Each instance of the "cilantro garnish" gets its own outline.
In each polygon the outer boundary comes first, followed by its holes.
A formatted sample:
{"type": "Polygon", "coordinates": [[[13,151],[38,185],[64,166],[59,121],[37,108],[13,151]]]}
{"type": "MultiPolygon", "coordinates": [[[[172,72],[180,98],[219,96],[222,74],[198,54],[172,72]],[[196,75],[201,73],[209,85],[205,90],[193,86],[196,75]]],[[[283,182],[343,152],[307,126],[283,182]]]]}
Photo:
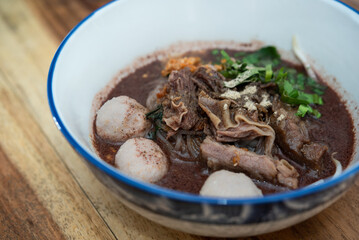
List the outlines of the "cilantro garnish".
{"type": "Polygon", "coordinates": [[[245,63],[243,63],[239,60],[235,60],[233,61],[231,57],[223,50],[221,50],[222,60],[224,60],[224,62],[223,64],[225,68],[225,70],[221,71],[221,73],[224,77],[229,78],[236,78],[242,73],[246,72],[247,70],[247,64],[245,63]]]}
{"type": "Polygon", "coordinates": [[[297,115],[303,117],[307,114],[311,114],[318,118],[322,115],[310,106],[315,104],[322,105],[323,101],[320,95],[324,94],[325,86],[320,85],[319,83],[292,68],[282,68],[276,71],[272,70],[272,66],[277,66],[280,62],[280,56],[275,47],[270,46],[261,49],[256,52],[244,56],[242,60],[232,58],[223,50],[220,51],[224,70],[221,71],[222,75],[231,80],[224,82],[224,86],[228,88],[233,88],[244,83],[260,81],[264,83],[273,82],[277,84],[282,101],[292,105],[299,105],[297,115]],[[310,91],[313,93],[308,93],[304,91],[310,91]]]}

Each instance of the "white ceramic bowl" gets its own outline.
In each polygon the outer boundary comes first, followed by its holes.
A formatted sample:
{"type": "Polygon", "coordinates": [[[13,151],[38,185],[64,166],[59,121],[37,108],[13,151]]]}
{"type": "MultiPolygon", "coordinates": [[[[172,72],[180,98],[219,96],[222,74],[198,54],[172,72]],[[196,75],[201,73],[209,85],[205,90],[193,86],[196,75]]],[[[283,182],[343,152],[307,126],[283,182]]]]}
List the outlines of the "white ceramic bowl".
{"type": "Polygon", "coordinates": [[[116,169],[100,160],[92,150],[89,129],[91,104],[96,93],[100,90],[122,69],[129,65],[137,58],[166,47],[179,41],[225,41],[248,42],[257,39],[269,45],[274,45],[285,51],[290,51],[292,35],[296,35],[304,52],[308,54],[317,69],[324,70],[326,75],[336,76],[337,81],[332,84],[341,86],[338,91],[343,93],[355,118],[355,126],[358,126],[358,110],[354,110],[359,100],[359,83],[357,75],[359,51],[359,14],[342,3],[331,0],[270,0],[191,0],[177,1],[155,0],[122,0],[110,3],[93,13],[75,27],[64,40],[55,55],[49,72],[48,85],[49,104],[56,124],[70,143],[84,158],[99,179],[119,196],[120,200],[143,215],[166,226],[195,234],[230,237],[254,235],[277,230],[307,219],[331,204],[349,188],[359,170],[359,164],[356,141],[356,150],[353,162],[339,177],[318,185],[286,193],[250,199],[237,199],[207,198],[168,190],[129,178],[120,173],[116,169]]]}

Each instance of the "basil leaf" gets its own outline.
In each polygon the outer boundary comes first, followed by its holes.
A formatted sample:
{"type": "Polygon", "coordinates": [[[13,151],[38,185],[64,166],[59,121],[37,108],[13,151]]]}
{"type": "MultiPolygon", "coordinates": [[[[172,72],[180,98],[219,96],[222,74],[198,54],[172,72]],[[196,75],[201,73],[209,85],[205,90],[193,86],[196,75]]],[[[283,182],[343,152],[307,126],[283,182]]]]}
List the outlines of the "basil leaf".
{"type": "Polygon", "coordinates": [[[154,110],[149,112],[145,114],[147,120],[148,119],[155,120],[157,119],[162,120],[163,114],[163,108],[161,104],[160,106],[155,109],[154,110]]]}

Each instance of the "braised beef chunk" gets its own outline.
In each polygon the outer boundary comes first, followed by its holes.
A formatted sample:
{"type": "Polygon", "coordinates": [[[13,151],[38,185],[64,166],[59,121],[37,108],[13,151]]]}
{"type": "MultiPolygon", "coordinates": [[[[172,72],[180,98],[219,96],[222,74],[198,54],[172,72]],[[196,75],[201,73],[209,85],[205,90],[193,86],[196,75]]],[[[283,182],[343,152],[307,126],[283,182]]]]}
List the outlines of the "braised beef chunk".
{"type": "Polygon", "coordinates": [[[275,164],[271,161],[269,157],[264,155],[258,155],[245,149],[237,148],[236,147],[219,143],[213,139],[207,137],[200,146],[202,156],[207,162],[208,166],[213,169],[219,169],[224,168],[234,170],[244,170],[252,176],[258,178],[264,178],[270,180],[274,179],[276,175],[276,169],[275,164]]]}
{"type": "Polygon", "coordinates": [[[256,122],[266,122],[268,121],[273,99],[272,94],[274,93],[275,87],[273,87],[273,83],[268,83],[264,84],[256,82],[253,82],[240,87],[236,91],[232,89],[228,89],[223,93],[219,95],[219,99],[230,99],[234,103],[235,103],[238,109],[241,109],[242,112],[245,111],[246,116],[252,120],[256,122]]]}
{"type": "Polygon", "coordinates": [[[206,91],[207,93],[212,91],[217,93],[222,92],[224,91],[224,87],[223,82],[225,79],[223,75],[222,75],[218,72],[210,68],[204,67],[199,67],[195,73],[192,79],[195,84],[201,89],[206,91]]]}
{"type": "Polygon", "coordinates": [[[309,144],[304,144],[301,150],[302,153],[305,158],[309,161],[320,167],[321,166],[321,162],[320,162],[323,156],[328,149],[329,148],[325,145],[321,143],[311,143],[309,144]]]}
{"type": "Polygon", "coordinates": [[[170,94],[182,94],[186,93],[195,94],[195,87],[193,83],[190,78],[191,78],[191,73],[189,69],[188,68],[184,68],[184,69],[177,71],[176,70],[171,72],[168,79],[170,94]]]}
{"type": "Polygon", "coordinates": [[[264,89],[277,88],[277,85],[273,82],[268,82],[270,83],[259,84],[259,87],[262,89],[264,89]]]}
{"type": "MultiPolygon", "coordinates": [[[[232,104],[234,101],[226,99],[227,100],[217,100],[210,97],[202,91],[201,91],[198,98],[199,105],[209,118],[213,126],[213,129],[216,140],[220,142],[235,142],[239,140],[253,140],[260,137],[265,137],[265,144],[260,146],[264,148],[263,152],[270,156],[275,138],[274,130],[267,124],[263,122],[255,122],[248,117],[248,112],[245,111],[236,104],[232,104]],[[234,105],[234,107],[230,106],[234,105]]],[[[256,150],[262,152],[258,149],[256,150]]]]}
{"type": "Polygon", "coordinates": [[[272,116],[270,123],[276,133],[276,140],[283,149],[293,158],[301,161],[302,156],[301,149],[305,143],[309,143],[310,139],[309,139],[307,130],[305,126],[304,122],[300,121],[299,117],[295,116],[293,112],[289,112],[280,107],[272,116]]]}
{"type": "Polygon", "coordinates": [[[283,185],[288,187],[294,189],[298,187],[298,179],[299,175],[296,169],[285,160],[283,159],[281,160],[276,160],[275,162],[276,168],[278,172],[277,177],[278,182],[283,185]]]}
{"type": "Polygon", "coordinates": [[[187,68],[177,71],[172,71],[168,79],[168,95],[167,93],[166,98],[162,103],[163,109],[163,119],[165,123],[175,131],[179,129],[190,130],[196,124],[199,119],[197,112],[197,108],[198,106],[196,98],[195,87],[193,83],[190,79],[191,77],[191,72],[187,68]]]}
{"type": "Polygon", "coordinates": [[[273,106],[273,110],[274,112],[270,119],[270,124],[276,132],[276,141],[282,149],[284,151],[294,160],[300,163],[305,164],[316,170],[320,170],[321,164],[321,159],[324,154],[328,148],[325,144],[313,143],[310,140],[307,127],[304,121],[302,121],[299,117],[295,115],[295,110],[291,109],[290,106],[286,105],[282,103],[279,100],[275,100],[273,106]]]}
{"type": "Polygon", "coordinates": [[[286,160],[277,161],[266,155],[259,155],[244,148],[238,148],[234,146],[226,145],[220,143],[209,137],[207,137],[200,146],[202,157],[206,160],[209,167],[213,169],[223,169],[221,168],[237,171],[243,171],[250,175],[252,178],[263,179],[274,183],[278,183],[293,189],[298,187],[298,173],[293,166],[291,166],[286,160]]]}

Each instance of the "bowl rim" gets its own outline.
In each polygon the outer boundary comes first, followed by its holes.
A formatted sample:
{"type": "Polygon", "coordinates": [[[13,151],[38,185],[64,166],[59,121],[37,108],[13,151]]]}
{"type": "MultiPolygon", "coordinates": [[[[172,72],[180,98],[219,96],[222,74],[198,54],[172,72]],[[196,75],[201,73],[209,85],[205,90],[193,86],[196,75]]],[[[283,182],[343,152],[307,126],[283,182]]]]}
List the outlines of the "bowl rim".
{"type": "MultiPolygon", "coordinates": [[[[62,50],[68,41],[72,36],[82,25],[96,14],[104,9],[109,7],[115,3],[121,2],[119,0],[113,0],[92,12],[75,26],[62,41],[57,50],[51,62],[47,80],[47,89],[48,101],[54,123],[74,149],[85,159],[97,168],[114,178],[131,186],[149,193],[175,200],[204,204],[225,205],[258,204],[267,204],[306,196],[326,189],[338,184],[348,178],[359,172],[359,164],[345,171],[336,178],[332,178],[322,183],[287,192],[267,195],[259,198],[232,198],[210,197],[206,197],[194,194],[186,193],[160,187],[156,185],[143,182],[127,176],[121,173],[113,167],[102,160],[94,157],[76,141],[65,126],[59,115],[58,111],[55,105],[53,94],[53,77],[57,62],[62,50]]],[[[359,11],[339,0],[321,0],[327,4],[334,2],[338,6],[342,5],[359,15],[359,11]]]]}

